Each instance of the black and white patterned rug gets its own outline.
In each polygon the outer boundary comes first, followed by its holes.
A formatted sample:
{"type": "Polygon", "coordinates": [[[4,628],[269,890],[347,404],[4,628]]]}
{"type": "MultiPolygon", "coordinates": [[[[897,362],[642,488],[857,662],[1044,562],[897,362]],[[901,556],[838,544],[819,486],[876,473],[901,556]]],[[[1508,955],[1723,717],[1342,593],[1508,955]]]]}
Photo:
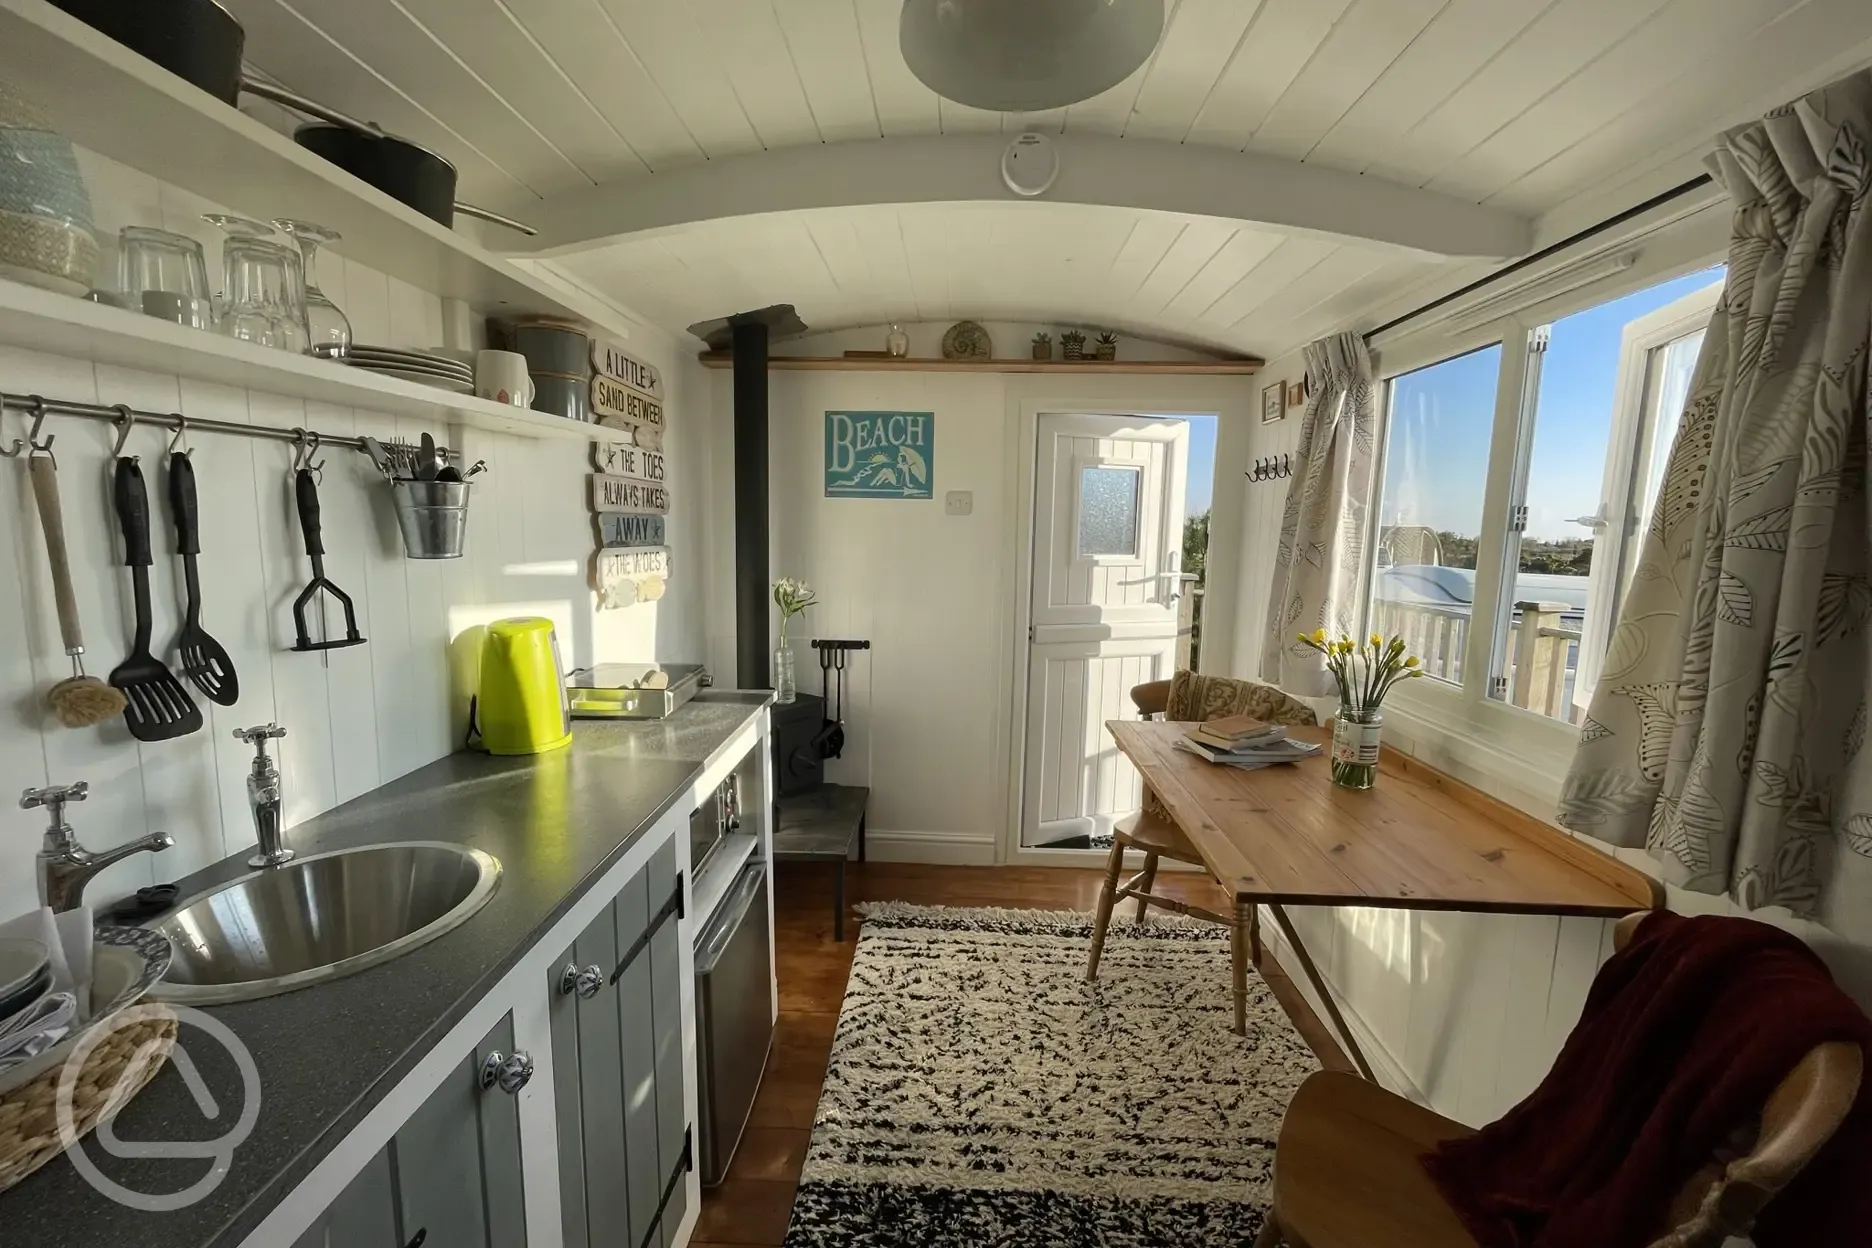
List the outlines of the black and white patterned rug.
{"type": "Polygon", "coordinates": [[[1260,1229],[1280,1120],[1296,1088],[1319,1064],[1260,977],[1251,977],[1247,1038],[1233,1036],[1227,932],[1218,926],[1165,917],[1136,927],[1128,905],[1113,924],[1097,985],[1084,982],[1091,916],[1071,912],[956,909],[876,902],[863,908],[865,917],[787,1238],[787,1248],[1146,1248],[1244,1248],[1260,1229]]]}

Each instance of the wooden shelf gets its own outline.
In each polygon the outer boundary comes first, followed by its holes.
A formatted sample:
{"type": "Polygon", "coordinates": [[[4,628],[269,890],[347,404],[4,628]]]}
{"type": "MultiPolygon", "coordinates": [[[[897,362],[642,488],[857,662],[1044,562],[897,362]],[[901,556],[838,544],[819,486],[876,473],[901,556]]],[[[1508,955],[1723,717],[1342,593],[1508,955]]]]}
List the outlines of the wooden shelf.
{"type": "Polygon", "coordinates": [[[288,138],[178,78],[42,0],[0,0],[0,78],[48,110],[57,130],[75,143],[239,213],[261,219],[288,216],[319,222],[344,236],[335,251],[446,299],[463,299],[480,314],[539,314],[604,323],[608,313],[596,303],[558,292],[502,259],[305,150],[288,138]]]}
{"type": "Polygon", "coordinates": [[[93,302],[0,279],[0,344],[282,395],[466,425],[531,438],[591,439],[595,429],[590,424],[465,396],[332,362],[264,347],[93,302]]]}
{"type": "MultiPolygon", "coordinates": [[[[1264,361],[1256,359],[1206,361],[1145,360],[1073,361],[1019,359],[955,360],[937,358],[821,357],[770,355],[769,369],[787,371],[1036,373],[1064,373],[1090,375],[1251,375],[1263,369],[1264,361]]],[[[711,369],[731,369],[733,359],[728,353],[706,352],[699,356],[700,363],[711,369]]]]}

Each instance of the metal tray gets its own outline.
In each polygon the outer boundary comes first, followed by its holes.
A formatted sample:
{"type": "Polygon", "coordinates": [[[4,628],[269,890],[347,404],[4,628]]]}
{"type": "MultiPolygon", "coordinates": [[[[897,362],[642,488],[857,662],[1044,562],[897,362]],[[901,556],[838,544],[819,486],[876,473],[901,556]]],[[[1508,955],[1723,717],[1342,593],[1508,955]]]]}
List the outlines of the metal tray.
{"type": "Polygon", "coordinates": [[[703,685],[705,670],[701,665],[598,664],[593,667],[576,669],[568,676],[566,690],[572,718],[649,720],[665,718],[692,698],[703,685]],[[654,671],[667,674],[668,686],[660,688],[643,688],[640,683],[654,671]]]}

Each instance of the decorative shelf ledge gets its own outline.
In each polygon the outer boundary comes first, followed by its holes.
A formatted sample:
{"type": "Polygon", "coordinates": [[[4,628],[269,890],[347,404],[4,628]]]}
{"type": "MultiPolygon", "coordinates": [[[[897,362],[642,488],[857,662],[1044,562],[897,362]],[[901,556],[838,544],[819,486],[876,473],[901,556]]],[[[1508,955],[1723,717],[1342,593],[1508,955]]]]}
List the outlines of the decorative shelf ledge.
{"type": "Polygon", "coordinates": [[[335,251],[443,298],[464,300],[479,314],[540,314],[603,323],[614,318],[595,302],[559,292],[473,242],[388,196],[41,0],[0,0],[0,78],[47,109],[58,131],[75,143],[239,213],[263,219],[286,215],[316,221],[344,235],[335,251]]]}
{"type": "Polygon", "coordinates": [[[339,364],[256,345],[100,304],[0,279],[0,344],[287,396],[459,424],[530,438],[592,439],[594,425],[449,392],[339,364]]]}
{"type": "MultiPolygon", "coordinates": [[[[1201,361],[1148,360],[1074,361],[1018,359],[958,360],[935,358],[855,356],[823,357],[773,355],[769,359],[769,369],[787,371],[1037,373],[1068,373],[1082,375],[1249,375],[1259,372],[1266,362],[1256,359],[1201,361]]],[[[705,368],[726,369],[733,367],[731,354],[707,351],[698,357],[705,368]]]]}

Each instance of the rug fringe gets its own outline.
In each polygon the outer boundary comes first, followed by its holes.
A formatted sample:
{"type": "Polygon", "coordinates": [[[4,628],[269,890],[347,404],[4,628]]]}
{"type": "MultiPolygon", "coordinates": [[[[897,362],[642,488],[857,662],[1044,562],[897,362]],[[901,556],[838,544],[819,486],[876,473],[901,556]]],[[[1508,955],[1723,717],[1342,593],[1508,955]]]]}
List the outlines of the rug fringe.
{"type": "MultiPolygon", "coordinates": [[[[1095,915],[1088,911],[987,907],[932,906],[892,900],[860,902],[855,908],[862,919],[907,923],[923,920],[954,922],[974,922],[1022,926],[1040,929],[1070,930],[1084,928],[1093,922],[1095,915]]],[[[1155,910],[1145,927],[1225,929],[1208,921],[1155,910]]],[[[1133,913],[1113,916],[1112,931],[1133,928],[1133,913]]]]}

